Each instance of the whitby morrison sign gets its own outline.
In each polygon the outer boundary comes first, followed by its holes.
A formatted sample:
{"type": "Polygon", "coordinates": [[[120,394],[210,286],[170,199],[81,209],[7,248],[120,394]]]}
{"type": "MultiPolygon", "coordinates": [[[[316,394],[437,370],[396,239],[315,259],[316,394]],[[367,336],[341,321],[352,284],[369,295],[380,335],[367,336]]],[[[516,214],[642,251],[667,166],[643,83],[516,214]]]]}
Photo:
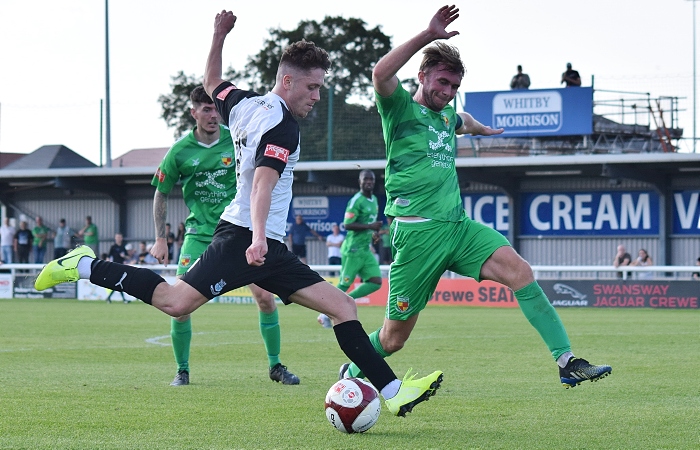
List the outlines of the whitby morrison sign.
{"type": "Polygon", "coordinates": [[[498,136],[515,137],[561,136],[574,135],[587,135],[592,133],[593,97],[593,88],[578,88],[476,92],[465,94],[465,110],[482,123],[493,128],[505,128],[504,134],[498,136]]]}

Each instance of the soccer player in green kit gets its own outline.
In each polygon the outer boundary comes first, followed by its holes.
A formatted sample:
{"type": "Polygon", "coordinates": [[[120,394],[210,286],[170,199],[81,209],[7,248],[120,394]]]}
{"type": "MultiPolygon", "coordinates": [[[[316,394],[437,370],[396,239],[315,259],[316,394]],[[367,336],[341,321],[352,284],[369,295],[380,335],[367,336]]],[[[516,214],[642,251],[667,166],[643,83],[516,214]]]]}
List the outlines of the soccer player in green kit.
{"type": "MultiPolygon", "coordinates": [[[[378,199],[373,193],[375,182],[375,174],[370,170],[362,170],[359,176],[360,191],[353,196],[348,202],[344,217],[344,224],[347,234],[341,248],[341,270],[338,288],[345,292],[348,290],[358,274],[362,280],[362,284],[347,294],[356,300],[380,289],[382,281],[379,264],[370,250],[370,246],[374,239],[378,239],[377,231],[381,228],[382,222],[376,220],[378,215],[378,199]]],[[[325,327],[330,328],[330,319],[321,313],[317,320],[325,327]]]]}
{"type": "MultiPolygon", "coordinates": [[[[465,70],[457,49],[440,41],[423,50],[423,58],[418,74],[419,87],[413,98],[400,84],[396,74],[419,50],[437,40],[448,39],[459,33],[445,30],[459,15],[456,6],[443,6],[432,18],[427,28],[383,57],[373,69],[373,82],[377,107],[381,117],[387,152],[386,180],[387,202],[385,213],[391,220],[391,239],[394,258],[389,275],[389,297],[383,327],[371,334],[370,339],[378,353],[386,357],[403,348],[443,273],[447,270],[479,280],[494,280],[512,289],[523,313],[544,340],[559,368],[560,380],[565,388],[573,387],[585,380],[595,381],[611,373],[611,367],[606,365],[591,365],[586,360],[574,357],[566,331],[557,313],[534,278],[531,267],[509,244],[501,234],[467,217],[462,205],[454,159],[456,155],[455,134],[494,135],[503,132],[485,126],[466,113],[457,113],[450,104],[460,87],[465,70]]],[[[353,364],[344,364],[339,372],[341,377],[360,376],[362,372],[353,364]]]]}
{"type": "MultiPolygon", "coordinates": [[[[220,124],[220,117],[213,102],[202,86],[197,86],[189,96],[192,103],[191,113],[197,124],[194,129],[174,144],[161,163],[151,183],[156,187],[153,210],[156,233],[156,241],[150,253],[159,261],[167,264],[168,253],[166,232],[167,196],[177,182],[182,181],[183,197],[190,213],[186,221],[186,232],[178,263],[177,275],[181,276],[191,267],[209,245],[222,212],[236,194],[236,176],[232,140],[229,129],[220,124]]],[[[287,370],[280,360],[280,330],[277,308],[272,294],[254,285],[249,285],[259,309],[260,329],[269,359],[269,375],[272,380],[292,385],[299,384],[299,378],[287,370]]],[[[189,385],[189,358],[192,333],[190,314],[171,319],[171,334],[174,356],[179,369],[171,386],[189,385]]]]}

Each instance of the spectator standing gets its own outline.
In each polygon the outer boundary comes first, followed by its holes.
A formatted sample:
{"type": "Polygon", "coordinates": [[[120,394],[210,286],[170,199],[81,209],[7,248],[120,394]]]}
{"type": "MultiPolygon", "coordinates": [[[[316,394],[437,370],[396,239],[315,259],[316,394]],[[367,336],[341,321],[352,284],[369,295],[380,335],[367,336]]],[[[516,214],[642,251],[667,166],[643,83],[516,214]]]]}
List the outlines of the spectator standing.
{"type": "MultiPolygon", "coordinates": [[[[653,260],[645,249],[640,249],[638,253],[638,258],[629,265],[636,266],[649,266],[653,265],[653,260]]],[[[639,279],[649,279],[653,278],[653,272],[638,272],[637,274],[639,279]]]]}
{"type": "MultiPolygon", "coordinates": [[[[613,266],[617,268],[618,267],[622,267],[630,265],[632,261],[631,256],[626,250],[625,245],[618,245],[616,254],[613,260],[613,266]]],[[[618,272],[618,278],[623,278],[623,272],[618,272]]],[[[627,272],[627,276],[628,278],[631,272],[627,272]]]]}
{"type": "Polygon", "coordinates": [[[178,256],[178,261],[180,258],[180,253],[183,245],[186,232],[185,225],[182,221],[178,225],[177,233],[175,238],[177,245],[177,250],[176,252],[178,256]]]}
{"type": "Polygon", "coordinates": [[[165,223],[165,234],[167,247],[168,257],[168,261],[173,261],[174,251],[175,236],[172,231],[170,223],[165,223]]]}
{"type": "Polygon", "coordinates": [[[98,227],[92,223],[92,219],[91,216],[86,216],[86,224],[77,234],[84,239],[84,244],[92,249],[95,254],[99,254],[98,251],[99,236],[98,235],[98,227]]]}
{"type": "Polygon", "coordinates": [[[28,229],[28,225],[26,221],[20,221],[20,227],[15,234],[14,243],[14,250],[18,258],[18,263],[29,263],[29,255],[32,247],[33,237],[32,231],[28,229]]]}
{"type": "Polygon", "coordinates": [[[306,250],[306,236],[313,235],[322,241],[323,239],[316,231],[310,228],[304,220],[302,215],[297,215],[295,218],[295,222],[292,226],[288,234],[291,245],[292,252],[305,264],[307,264],[306,250]]]}
{"type": "Polygon", "coordinates": [[[562,74],[561,83],[566,83],[566,87],[579,87],[581,84],[581,80],[578,71],[572,69],[571,63],[566,63],[567,70],[562,74]]]}
{"type": "Polygon", "coordinates": [[[127,250],[123,243],[123,235],[120,233],[116,233],[114,240],[115,241],[110,248],[108,255],[109,261],[116,262],[122,264],[127,260],[128,254],[127,250]]]}
{"type": "Polygon", "coordinates": [[[11,264],[13,261],[13,248],[15,235],[17,230],[14,226],[10,225],[10,221],[8,217],[5,217],[2,226],[0,226],[0,239],[1,259],[4,263],[11,264]]]}
{"type": "Polygon", "coordinates": [[[54,259],[60,258],[66,254],[72,246],[71,244],[71,240],[74,234],[75,234],[71,228],[66,225],[66,221],[63,218],[59,220],[59,225],[56,230],[54,234],[54,259]]]}
{"type": "Polygon", "coordinates": [[[47,240],[51,231],[49,228],[44,225],[43,220],[41,216],[37,216],[35,220],[36,224],[32,231],[33,237],[33,247],[34,263],[43,265],[47,246],[47,240]]]}
{"type": "MultiPolygon", "coordinates": [[[[692,279],[700,281],[700,272],[694,272],[692,275],[692,279]]],[[[695,264],[696,266],[700,266],[700,257],[698,257],[695,264]]]]}
{"type": "Polygon", "coordinates": [[[333,223],[332,228],[332,233],[326,237],[326,245],[328,249],[328,265],[340,265],[342,260],[341,259],[341,254],[340,249],[343,242],[346,237],[340,233],[339,225],[333,223]]]}
{"type": "Polygon", "coordinates": [[[530,84],[530,80],[529,75],[522,72],[522,66],[518,64],[517,69],[517,73],[512,79],[509,87],[513,90],[524,89],[529,89],[530,84]]]}

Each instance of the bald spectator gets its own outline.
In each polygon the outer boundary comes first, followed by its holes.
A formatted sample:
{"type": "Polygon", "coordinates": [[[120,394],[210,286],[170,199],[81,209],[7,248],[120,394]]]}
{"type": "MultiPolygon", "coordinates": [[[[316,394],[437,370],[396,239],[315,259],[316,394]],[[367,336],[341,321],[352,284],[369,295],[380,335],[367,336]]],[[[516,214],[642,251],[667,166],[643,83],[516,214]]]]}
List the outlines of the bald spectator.
{"type": "MultiPolygon", "coordinates": [[[[616,254],[613,261],[613,266],[617,268],[620,267],[629,266],[631,263],[631,256],[626,250],[625,245],[618,245],[616,254]]],[[[623,279],[623,272],[618,272],[618,277],[623,279]]],[[[630,273],[628,271],[627,276],[629,277],[630,273]]]]}

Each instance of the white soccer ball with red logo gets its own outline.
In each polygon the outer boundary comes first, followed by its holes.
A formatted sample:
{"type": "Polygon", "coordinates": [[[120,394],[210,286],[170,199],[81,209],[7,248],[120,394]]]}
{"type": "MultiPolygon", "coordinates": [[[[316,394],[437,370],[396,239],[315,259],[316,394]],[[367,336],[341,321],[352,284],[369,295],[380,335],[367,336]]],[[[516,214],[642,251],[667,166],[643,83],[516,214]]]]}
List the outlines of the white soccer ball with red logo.
{"type": "Polygon", "coordinates": [[[370,429],[378,420],[381,410],[381,404],[378,391],[368,382],[357,378],[347,378],[337,382],[331,387],[326,396],[325,401],[326,418],[338,430],[345,433],[361,433],[370,429]]]}

